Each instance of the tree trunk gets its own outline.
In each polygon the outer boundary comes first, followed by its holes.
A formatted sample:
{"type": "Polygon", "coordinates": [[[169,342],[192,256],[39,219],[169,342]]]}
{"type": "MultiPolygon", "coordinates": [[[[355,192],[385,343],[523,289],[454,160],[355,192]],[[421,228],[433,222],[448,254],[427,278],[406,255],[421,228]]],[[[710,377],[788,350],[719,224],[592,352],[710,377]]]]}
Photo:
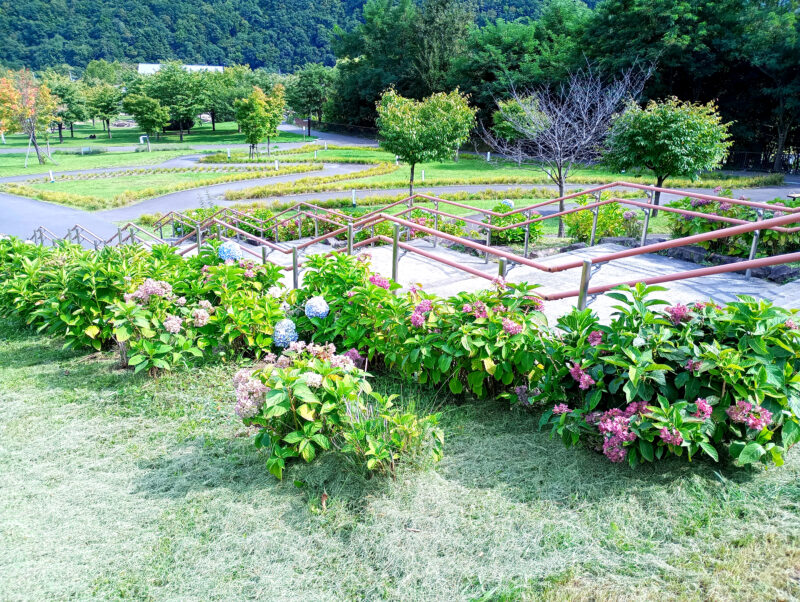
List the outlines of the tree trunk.
{"type": "Polygon", "coordinates": [[[249,158],[252,159],[255,157],[256,153],[256,145],[254,144],[250,144],[249,151],[249,158]]]}
{"type": "Polygon", "coordinates": [[[102,127],[103,127],[103,131],[106,131],[106,123],[105,119],[101,119],[102,127]]]}
{"type": "MultiPolygon", "coordinates": [[[[559,197],[563,197],[565,194],[565,179],[563,176],[559,176],[558,181],[558,193],[559,197]]],[[[565,226],[563,221],[563,217],[559,217],[558,232],[558,238],[564,238],[565,230],[565,226]]],[[[559,201],[559,212],[565,211],[565,202],[563,199],[559,201]]]]}
{"type": "Polygon", "coordinates": [[[409,192],[409,196],[413,196],[414,193],[413,188],[414,182],[415,164],[413,163],[411,164],[410,177],[409,192]]]}
{"type": "Polygon", "coordinates": [[[92,127],[94,128],[96,124],[95,123],[95,117],[92,117],[92,127]]]}
{"type": "Polygon", "coordinates": [[[782,157],[785,146],[785,142],[790,128],[784,124],[779,124],[778,129],[776,154],[773,165],[773,171],[778,172],[782,171],[782,157]]]}
{"type": "Polygon", "coordinates": [[[179,138],[182,143],[184,139],[184,137],[182,124],[182,120],[179,120],[179,138]]]}
{"type": "Polygon", "coordinates": [[[62,122],[58,122],[59,143],[63,143],[63,124],[62,122]]]}
{"type": "Polygon", "coordinates": [[[70,124],[70,137],[73,138],[74,138],[74,124],[72,121],[70,124]]]}
{"type": "Polygon", "coordinates": [[[270,145],[270,137],[271,136],[267,135],[267,149],[268,157],[271,156],[270,145]]]}
{"type": "Polygon", "coordinates": [[[310,138],[311,134],[311,127],[312,115],[310,112],[309,114],[307,126],[307,134],[310,138]]]}
{"type": "Polygon", "coordinates": [[[40,165],[45,165],[45,159],[42,153],[37,140],[35,132],[32,132],[30,136],[30,140],[34,147],[37,157],[38,161],[40,165]]]}
{"type": "Polygon", "coordinates": [[[108,119],[107,122],[107,129],[108,139],[112,139],[112,135],[110,125],[110,119],[108,119]]]}
{"type": "MultiPolygon", "coordinates": [[[[653,197],[653,203],[657,208],[660,204],[660,191],[655,191],[653,197]]],[[[661,188],[667,176],[657,176],[656,187],[661,188]]],[[[658,215],[658,209],[654,209],[651,215],[652,218],[656,218],[658,215]]]]}
{"type": "Polygon", "coordinates": [[[212,127],[212,131],[215,131],[215,112],[213,111],[210,112],[212,127]]]}

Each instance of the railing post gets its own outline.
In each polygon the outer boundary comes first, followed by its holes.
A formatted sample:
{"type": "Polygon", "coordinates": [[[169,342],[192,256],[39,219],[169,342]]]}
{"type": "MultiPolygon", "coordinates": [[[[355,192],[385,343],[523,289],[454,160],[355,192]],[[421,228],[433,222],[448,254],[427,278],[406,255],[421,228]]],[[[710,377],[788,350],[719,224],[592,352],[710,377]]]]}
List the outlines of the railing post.
{"type": "Polygon", "coordinates": [[[292,258],[293,280],[293,289],[299,289],[299,267],[298,250],[296,246],[292,248],[292,258]]]}
{"type": "Polygon", "coordinates": [[[267,263],[267,253],[266,246],[261,246],[262,265],[267,263]]]}
{"type": "Polygon", "coordinates": [[[500,257],[498,263],[499,266],[498,271],[498,276],[501,278],[505,278],[506,274],[506,258],[500,257]]]}
{"type": "MultiPolygon", "coordinates": [[[[488,219],[486,238],[486,246],[491,246],[491,230],[492,216],[489,214],[488,219]]],[[[489,254],[488,250],[485,254],[485,263],[488,264],[489,260],[489,254]]]]}
{"type": "Polygon", "coordinates": [[[353,251],[353,227],[352,223],[347,225],[347,251],[348,255],[352,255],[353,251]]]}
{"type": "MultiPolygon", "coordinates": [[[[748,260],[753,260],[755,258],[760,237],[760,230],[753,231],[753,236],[749,255],[748,260]]],[[[762,221],[764,210],[762,209],[757,209],[757,222],[762,221]]],[[[745,275],[746,279],[751,279],[752,268],[747,268],[745,275]]]]}
{"type": "MultiPolygon", "coordinates": [[[[530,223],[527,223],[525,230],[524,249],[524,253],[523,255],[526,259],[528,256],[530,235],[530,223]]],[[[525,211],[524,214],[527,221],[531,219],[530,211],[525,211]]]]}
{"type": "Polygon", "coordinates": [[[587,304],[589,283],[591,276],[591,270],[592,262],[589,260],[583,260],[580,285],[579,288],[578,305],[578,309],[581,310],[585,309],[587,304]]]}
{"type": "Polygon", "coordinates": [[[316,215],[316,211],[314,211],[314,236],[316,239],[319,235],[319,221],[317,216],[316,215]]]}
{"type": "Polygon", "coordinates": [[[199,255],[201,244],[202,244],[201,235],[201,230],[199,226],[196,229],[197,250],[199,255]]]}
{"type": "Polygon", "coordinates": [[[399,254],[400,224],[394,224],[393,236],[392,259],[392,278],[396,283],[398,280],[399,254]]]}
{"type": "Polygon", "coordinates": [[[118,246],[121,246],[122,244],[123,237],[122,236],[122,230],[119,226],[118,228],[118,246]]]}
{"type": "MultiPolygon", "coordinates": [[[[594,246],[596,238],[596,232],[599,214],[599,206],[595,206],[593,209],[593,221],[590,242],[589,246],[594,246]]],[[[596,193],[595,198],[596,202],[600,203],[600,193],[596,193]]]]}
{"type": "MultiPolygon", "coordinates": [[[[645,215],[641,238],[640,241],[640,246],[645,246],[646,244],[649,225],[650,216],[652,211],[652,207],[648,207],[645,211],[645,215]]],[[[652,192],[647,191],[647,195],[648,199],[648,204],[652,204],[653,197],[652,192]]]]}
{"type": "Polygon", "coordinates": [[[160,237],[163,241],[163,224],[160,224],[159,227],[159,239],[160,237]]]}
{"type": "MultiPolygon", "coordinates": [[[[438,211],[439,209],[439,204],[438,200],[434,201],[435,207],[436,212],[434,216],[434,229],[438,231],[439,217],[438,211]]],[[[437,248],[438,238],[435,234],[433,237],[433,248],[437,248]]]]}

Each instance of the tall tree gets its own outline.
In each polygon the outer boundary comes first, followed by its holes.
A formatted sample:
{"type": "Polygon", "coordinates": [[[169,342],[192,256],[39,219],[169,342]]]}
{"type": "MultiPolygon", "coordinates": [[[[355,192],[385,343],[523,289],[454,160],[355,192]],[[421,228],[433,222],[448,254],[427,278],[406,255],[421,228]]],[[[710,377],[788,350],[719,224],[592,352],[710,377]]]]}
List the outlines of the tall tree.
{"type": "MultiPolygon", "coordinates": [[[[623,113],[615,118],[607,142],[608,149],[604,157],[609,165],[617,169],[627,169],[645,167],[651,170],[656,178],[656,186],[661,187],[667,178],[679,175],[694,178],[702,171],[718,168],[723,162],[731,144],[728,131],[730,124],[723,123],[714,104],[694,104],[671,98],[661,102],[652,101],[643,109],[633,102],[623,113]]],[[[654,205],[659,206],[660,192],[654,194],[654,205]]]]}
{"type": "Polygon", "coordinates": [[[122,93],[116,86],[106,83],[101,83],[89,88],[87,95],[87,103],[89,112],[91,116],[101,119],[106,126],[108,139],[112,139],[112,135],[110,125],[110,121],[118,116],[120,112],[120,105],[122,98],[122,93]]]}
{"type": "Polygon", "coordinates": [[[0,78],[0,131],[10,133],[21,132],[28,136],[30,143],[34,147],[39,164],[45,164],[45,157],[39,145],[39,136],[46,137],[49,126],[60,119],[57,115],[60,100],[51,93],[47,85],[38,81],[30,70],[21,70],[9,73],[6,77],[0,78]]]}
{"type": "Polygon", "coordinates": [[[267,96],[261,88],[253,87],[251,94],[246,98],[235,100],[236,119],[249,145],[249,158],[254,158],[258,152],[257,146],[266,135],[270,127],[270,118],[267,96]]]}
{"type": "Polygon", "coordinates": [[[271,155],[270,144],[270,137],[278,135],[278,128],[284,119],[286,103],[285,96],[285,90],[283,84],[276,84],[265,98],[266,129],[264,134],[267,138],[267,147],[268,155],[271,155]]]}
{"type": "Polygon", "coordinates": [[[63,144],[63,128],[66,124],[70,129],[70,134],[74,139],[74,123],[86,119],[87,115],[85,90],[81,82],[72,80],[70,77],[59,74],[53,71],[45,72],[44,79],[52,91],[60,100],[57,114],[60,118],[58,125],[59,142],[63,144]]]}
{"type": "Polygon", "coordinates": [[[184,130],[191,129],[197,116],[202,110],[201,78],[199,74],[186,71],[179,62],[171,62],[163,65],[159,71],[146,79],[145,88],[147,95],[160,101],[161,105],[167,107],[170,112],[171,119],[178,128],[180,140],[183,141],[184,130]]]}
{"type": "Polygon", "coordinates": [[[133,117],[140,129],[146,133],[148,137],[147,143],[148,151],[150,150],[150,136],[155,132],[157,140],[159,135],[160,130],[168,124],[170,119],[169,110],[161,105],[158,100],[143,95],[129,94],[123,99],[123,109],[133,117]]]}
{"type": "Polygon", "coordinates": [[[469,28],[474,22],[475,12],[474,5],[463,0],[423,0],[416,19],[415,27],[413,67],[421,82],[420,91],[425,95],[445,90],[447,74],[454,58],[462,53],[469,28]]]}
{"type": "Polygon", "coordinates": [[[376,102],[387,88],[393,86],[398,93],[408,96],[416,95],[417,79],[410,59],[413,55],[416,18],[416,9],[413,0],[368,0],[363,9],[363,22],[349,32],[339,29],[334,32],[333,46],[338,58],[335,91],[330,106],[332,116],[335,121],[356,125],[374,125],[376,102]]]}
{"type": "MultiPolygon", "coordinates": [[[[510,140],[508,135],[498,135],[486,129],[483,130],[485,141],[500,154],[521,155],[534,162],[558,187],[559,197],[564,197],[566,181],[574,167],[597,160],[614,114],[621,109],[629,98],[638,97],[649,74],[630,70],[613,79],[604,78],[592,65],[575,72],[566,81],[556,86],[539,86],[523,91],[512,90],[513,104],[501,108],[500,120],[519,135],[510,140]]],[[[559,219],[559,238],[564,236],[563,220],[559,219]]],[[[564,211],[565,205],[561,199],[558,210],[564,211]]]]}
{"type": "Polygon", "coordinates": [[[758,2],[748,1],[741,14],[742,44],[737,48],[740,55],[758,69],[763,76],[763,83],[758,87],[763,97],[771,101],[771,124],[774,129],[774,154],[773,171],[782,170],[782,159],[789,133],[800,123],[800,3],[795,0],[759,0],[758,2]]]}
{"type": "Polygon", "coordinates": [[[322,121],[323,108],[331,93],[334,82],[334,70],[319,64],[307,64],[288,82],[286,93],[287,101],[292,110],[301,115],[308,116],[308,135],[311,136],[311,120],[312,114],[316,114],[318,121],[322,121]]]}
{"type": "Polygon", "coordinates": [[[457,90],[449,93],[437,93],[421,101],[405,98],[393,90],[389,90],[382,96],[377,108],[378,116],[377,124],[379,129],[381,146],[399,157],[410,166],[409,194],[413,195],[415,168],[417,164],[430,161],[443,161],[454,158],[456,152],[461,145],[466,142],[475,123],[475,109],[469,106],[468,99],[457,90]]]}

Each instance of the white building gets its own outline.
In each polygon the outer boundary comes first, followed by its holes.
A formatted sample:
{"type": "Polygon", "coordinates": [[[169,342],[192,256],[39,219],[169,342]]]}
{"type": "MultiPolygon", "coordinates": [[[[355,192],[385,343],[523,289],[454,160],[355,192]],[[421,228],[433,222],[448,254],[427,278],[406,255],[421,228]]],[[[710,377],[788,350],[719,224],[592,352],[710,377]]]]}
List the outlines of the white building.
{"type": "MultiPolygon", "coordinates": [[[[217,72],[222,72],[225,68],[221,66],[199,65],[182,65],[183,69],[190,72],[204,71],[217,72]]],[[[144,75],[150,75],[158,72],[161,68],[163,64],[155,63],[138,63],[138,73],[144,75]]]]}

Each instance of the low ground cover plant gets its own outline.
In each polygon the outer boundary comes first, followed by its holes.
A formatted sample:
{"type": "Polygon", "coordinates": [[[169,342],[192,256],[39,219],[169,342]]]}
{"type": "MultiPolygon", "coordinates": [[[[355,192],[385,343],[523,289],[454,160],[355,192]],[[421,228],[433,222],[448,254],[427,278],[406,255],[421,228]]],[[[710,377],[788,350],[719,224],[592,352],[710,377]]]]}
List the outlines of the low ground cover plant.
{"type": "MultiPolygon", "coordinates": [[[[493,212],[507,214],[498,217],[494,216],[487,216],[481,221],[500,227],[505,227],[541,216],[538,212],[532,211],[525,213],[510,213],[514,208],[514,203],[509,199],[505,199],[492,208],[493,212]]],[[[491,230],[491,241],[502,244],[521,243],[525,240],[526,227],[522,226],[505,230],[491,230]]],[[[534,246],[543,236],[543,221],[528,224],[529,243],[534,246]]]]}

